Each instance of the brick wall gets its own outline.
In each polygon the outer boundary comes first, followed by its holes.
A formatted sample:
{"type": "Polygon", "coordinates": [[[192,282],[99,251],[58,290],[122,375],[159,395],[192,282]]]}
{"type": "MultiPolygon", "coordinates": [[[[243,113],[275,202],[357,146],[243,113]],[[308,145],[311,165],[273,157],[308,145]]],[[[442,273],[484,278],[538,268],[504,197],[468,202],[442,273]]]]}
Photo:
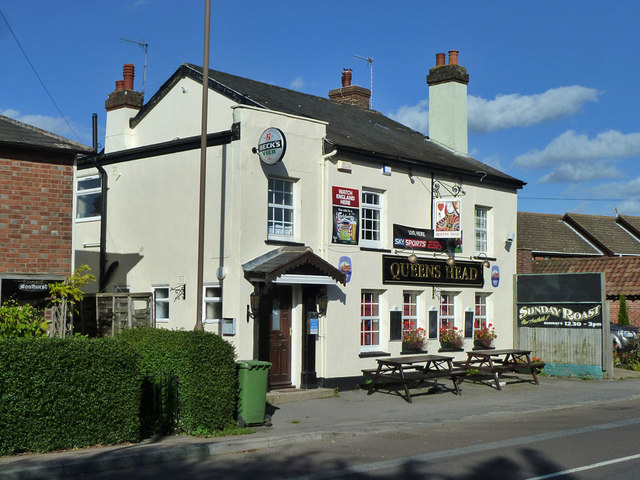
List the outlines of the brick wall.
{"type": "MultiPolygon", "coordinates": [[[[627,305],[627,309],[629,317],[629,321],[631,325],[640,326],[640,299],[630,299],[628,296],[626,300],[627,305]]],[[[610,307],[610,321],[614,323],[618,323],[619,301],[617,298],[609,301],[610,307]]]]}
{"type": "Polygon", "coordinates": [[[0,273],[53,274],[69,275],[71,273],[73,206],[73,165],[69,156],[46,154],[14,154],[10,157],[4,152],[0,152],[0,273]]]}
{"type": "Polygon", "coordinates": [[[519,248],[517,250],[517,273],[522,274],[531,273],[533,264],[532,251],[531,249],[519,248]]]}

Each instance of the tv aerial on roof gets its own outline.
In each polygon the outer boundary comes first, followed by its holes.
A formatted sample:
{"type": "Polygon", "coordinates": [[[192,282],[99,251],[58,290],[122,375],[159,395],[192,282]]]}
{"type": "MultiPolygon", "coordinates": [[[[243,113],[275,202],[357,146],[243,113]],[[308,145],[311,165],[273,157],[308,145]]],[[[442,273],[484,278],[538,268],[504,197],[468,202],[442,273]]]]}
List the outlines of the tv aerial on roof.
{"type": "Polygon", "coordinates": [[[145,56],[143,74],[143,82],[142,95],[144,99],[144,97],[146,82],[147,59],[147,55],[149,43],[145,43],[144,39],[137,41],[124,38],[120,37],[121,41],[136,45],[137,45],[143,49],[145,56]]]}
{"type": "Polygon", "coordinates": [[[371,57],[365,57],[357,55],[354,55],[355,58],[362,60],[368,63],[370,68],[370,95],[369,108],[372,109],[373,101],[372,103],[373,95],[373,58],[371,57]]]}

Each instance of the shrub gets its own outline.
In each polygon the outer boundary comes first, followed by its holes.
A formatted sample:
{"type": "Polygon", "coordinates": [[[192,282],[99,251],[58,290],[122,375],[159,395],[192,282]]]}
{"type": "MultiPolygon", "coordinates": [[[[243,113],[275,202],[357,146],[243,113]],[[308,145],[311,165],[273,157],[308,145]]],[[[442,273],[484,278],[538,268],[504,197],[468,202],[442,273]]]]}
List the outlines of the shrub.
{"type": "Polygon", "coordinates": [[[46,335],[48,326],[41,311],[29,304],[21,305],[17,304],[14,300],[7,300],[0,308],[0,338],[36,337],[46,335]]]}
{"type": "Polygon", "coordinates": [[[628,310],[626,300],[626,296],[622,293],[619,298],[618,324],[619,325],[629,325],[629,321],[628,310]]]}
{"type": "Polygon", "coordinates": [[[149,328],[138,328],[123,331],[116,339],[133,346],[141,357],[141,367],[144,377],[144,384],[141,416],[144,434],[165,434],[175,432],[182,432],[190,434],[211,434],[234,424],[237,401],[237,379],[234,348],[216,334],[200,331],[173,331],[149,328]]]}
{"type": "Polygon", "coordinates": [[[111,338],[89,339],[17,338],[19,339],[0,339],[0,455],[29,451],[47,451],[103,444],[114,444],[137,441],[140,433],[139,409],[141,376],[136,354],[130,347],[111,338]]]}

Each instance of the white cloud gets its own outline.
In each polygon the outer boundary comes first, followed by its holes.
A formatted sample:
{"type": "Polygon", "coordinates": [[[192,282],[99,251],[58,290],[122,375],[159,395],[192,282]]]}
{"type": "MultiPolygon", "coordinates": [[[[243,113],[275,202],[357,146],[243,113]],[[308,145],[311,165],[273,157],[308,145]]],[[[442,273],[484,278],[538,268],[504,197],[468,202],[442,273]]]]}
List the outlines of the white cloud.
{"type": "Polygon", "coordinates": [[[582,182],[580,181],[601,180],[607,178],[624,178],[624,173],[614,166],[603,162],[590,162],[581,164],[563,163],[557,168],[542,177],[538,183],[582,182]]]}
{"type": "Polygon", "coordinates": [[[289,88],[294,89],[300,89],[304,86],[304,82],[302,78],[300,76],[296,78],[290,83],[289,88]]]}
{"type": "MultiPolygon", "coordinates": [[[[63,118],[40,115],[22,115],[19,111],[11,109],[0,111],[0,114],[21,122],[53,133],[76,141],[76,134],[63,118]]],[[[74,127],[76,131],[78,130],[74,127]]]]}
{"type": "Polygon", "coordinates": [[[389,113],[388,116],[394,120],[412,129],[426,134],[428,130],[428,100],[422,99],[417,105],[411,106],[402,106],[397,111],[389,113]]]}
{"type": "MultiPolygon", "coordinates": [[[[548,90],[541,94],[527,96],[518,94],[500,95],[491,100],[475,96],[468,96],[468,127],[471,132],[486,133],[503,129],[528,126],[554,120],[577,113],[585,102],[598,100],[598,90],[580,86],[568,86],[548,90]]],[[[403,106],[394,112],[388,114],[391,118],[415,130],[426,133],[428,129],[428,100],[424,99],[412,106],[403,106]]]]}
{"type": "Polygon", "coordinates": [[[492,101],[473,96],[468,96],[468,122],[469,130],[481,133],[485,133],[508,128],[528,126],[562,118],[577,113],[585,102],[592,101],[597,101],[598,93],[595,89],[578,86],[552,88],[541,94],[527,96],[518,94],[498,95],[492,101]]]}
{"type": "Polygon", "coordinates": [[[627,181],[615,182],[611,182],[592,187],[588,189],[588,193],[599,198],[618,198],[627,197],[636,199],[640,197],[640,177],[638,177],[627,181]]]}
{"type": "Polygon", "coordinates": [[[629,158],[640,154],[640,133],[625,134],[612,130],[600,133],[592,139],[583,134],[577,134],[574,130],[569,130],[553,140],[542,150],[533,150],[516,157],[514,164],[521,167],[529,169],[541,168],[558,164],[559,162],[566,163],[590,162],[608,159],[629,158]]]}

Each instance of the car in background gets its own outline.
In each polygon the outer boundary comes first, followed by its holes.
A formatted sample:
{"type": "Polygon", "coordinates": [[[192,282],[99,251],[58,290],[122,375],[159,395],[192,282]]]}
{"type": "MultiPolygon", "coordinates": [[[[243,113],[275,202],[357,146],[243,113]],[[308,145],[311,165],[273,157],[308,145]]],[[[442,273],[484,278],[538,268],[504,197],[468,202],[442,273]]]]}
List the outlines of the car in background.
{"type": "Polygon", "coordinates": [[[613,346],[619,351],[629,351],[639,347],[640,345],[640,331],[637,326],[625,325],[620,325],[611,323],[610,327],[611,337],[613,341],[613,346]]]}

